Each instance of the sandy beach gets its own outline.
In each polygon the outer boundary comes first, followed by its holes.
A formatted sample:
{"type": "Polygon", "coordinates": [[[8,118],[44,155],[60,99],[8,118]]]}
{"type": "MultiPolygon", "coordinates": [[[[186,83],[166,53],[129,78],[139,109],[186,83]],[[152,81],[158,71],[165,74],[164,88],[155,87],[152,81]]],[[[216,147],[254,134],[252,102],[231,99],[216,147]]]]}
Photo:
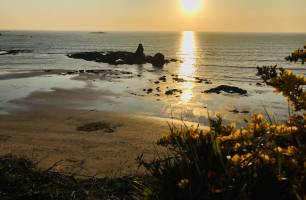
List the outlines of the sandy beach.
{"type": "MultiPolygon", "coordinates": [[[[102,96],[87,88],[72,90],[57,89],[47,92],[34,92],[25,98],[17,99],[11,102],[12,103],[23,107],[23,109],[18,109],[10,112],[10,114],[0,116],[0,155],[11,154],[17,156],[26,157],[37,162],[39,167],[43,169],[47,169],[57,163],[53,170],[68,173],[76,173],[80,175],[101,177],[108,176],[119,176],[138,173],[143,171],[138,166],[135,160],[140,154],[144,154],[147,159],[153,158],[156,148],[155,144],[162,134],[169,130],[168,123],[173,123],[178,126],[182,125],[182,121],[166,118],[156,117],[145,115],[99,111],[95,109],[75,109],[79,106],[91,101],[99,100],[104,103],[110,101],[109,97],[115,94],[105,92],[102,96]],[[78,130],[78,127],[88,124],[97,122],[103,123],[112,127],[112,131],[99,130],[90,132],[82,131],[78,130]]],[[[14,79],[24,77],[37,76],[41,72],[24,72],[22,76],[15,74],[2,75],[2,79],[14,79]]],[[[186,124],[197,126],[197,123],[185,122],[186,124]]],[[[64,73],[59,71],[54,71],[57,73],[64,73]]]]}
{"type": "MultiPolygon", "coordinates": [[[[175,112],[176,120],[172,119],[170,114],[163,114],[159,112],[165,105],[169,104],[170,109],[189,92],[183,89],[181,96],[173,95],[159,95],[161,90],[167,91],[169,87],[178,88],[177,78],[170,75],[166,78],[174,81],[161,81],[157,85],[152,77],[148,82],[148,77],[152,76],[152,72],[148,72],[140,77],[130,72],[115,70],[100,70],[88,73],[66,70],[9,70],[1,72],[0,79],[8,88],[2,97],[7,98],[1,109],[4,114],[0,116],[0,155],[11,154],[17,156],[26,157],[38,163],[38,168],[47,169],[55,164],[53,170],[68,173],[75,173],[80,175],[101,177],[108,176],[112,177],[138,173],[142,172],[135,160],[139,155],[144,154],[147,160],[154,158],[156,141],[169,130],[168,123],[174,123],[179,126],[183,123],[179,120],[180,110],[175,112]],[[99,130],[90,132],[77,130],[82,126],[98,122],[111,127],[112,131],[99,130]],[[154,88],[159,89],[151,94],[141,88],[154,88]],[[143,81],[145,85],[139,83],[143,81]]],[[[208,113],[205,106],[187,107],[180,103],[178,107],[192,108],[197,115],[204,116],[208,113]]],[[[199,122],[185,122],[189,125],[197,126],[199,122]]],[[[236,96],[227,98],[238,100],[236,96]]],[[[154,75],[158,81],[159,76],[154,75]]],[[[199,81],[192,79],[188,81],[199,81]]],[[[202,95],[198,93],[192,95],[202,95]]]]}
{"type": "Polygon", "coordinates": [[[87,175],[110,176],[116,176],[129,174],[137,171],[136,157],[142,152],[149,158],[153,156],[154,152],[154,144],[163,132],[167,131],[167,124],[165,119],[116,113],[111,113],[91,111],[80,111],[49,108],[42,110],[34,110],[29,113],[21,113],[8,116],[0,116],[0,141],[1,139],[0,152],[1,155],[10,154],[18,156],[24,156],[38,162],[38,166],[45,169],[51,166],[56,162],[61,161],[55,169],[57,171],[82,174],[87,175]],[[76,127],[93,122],[103,122],[111,124],[116,127],[113,133],[103,132],[105,131],[84,132],[78,131],[76,127]]]}

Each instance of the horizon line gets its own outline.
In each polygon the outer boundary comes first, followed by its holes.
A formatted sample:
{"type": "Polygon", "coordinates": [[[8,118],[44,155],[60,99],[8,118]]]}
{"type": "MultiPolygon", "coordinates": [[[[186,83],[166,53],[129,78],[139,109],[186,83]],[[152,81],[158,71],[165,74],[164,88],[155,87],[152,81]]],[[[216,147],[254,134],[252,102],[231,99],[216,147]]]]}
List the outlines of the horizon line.
{"type": "Polygon", "coordinates": [[[111,32],[133,32],[135,33],[140,32],[138,33],[145,32],[169,32],[167,33],[174,32],[189,32],[208,33],[279,33],[289,34],[287,33],[295,34],[293,33],[300,34],[306,34],[306,31],[281,31],[206,31],[202,30],[198,31],[188,30],[66,30],[46,29],[0,29],[0,32],[17,32],[21,31],[28,32],[106,32],[104,33],[111,32]]]}

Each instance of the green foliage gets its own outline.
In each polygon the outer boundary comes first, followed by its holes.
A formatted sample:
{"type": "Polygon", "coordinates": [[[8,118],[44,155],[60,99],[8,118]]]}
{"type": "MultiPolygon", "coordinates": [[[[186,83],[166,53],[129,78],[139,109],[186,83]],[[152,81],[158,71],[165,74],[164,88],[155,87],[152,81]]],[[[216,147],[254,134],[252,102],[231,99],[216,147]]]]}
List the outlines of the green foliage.
{"type": "Polygon", "coordinates": [[[306,139],[305,124],[306,116],[300,112],[305,110],[305,77],[293,75],[290,71],[282,69],[278,70],[275,66],[259,68],[258,73],[268,85],[275,87],[278,92],[282,92],[299,112],[289,118],[287,123],[281,124],[274,124],[268,121],[261,114],[256,114],[246,126],[246,128],[238,129],[234,123],[225,126],[220,115],[214,119],[210,119],[210,126],[208,130],[184,126],[179,128],[170,125],[170,133],[162,137],[157,144],[167,149],[167,154],[147,163],[141,156],[137,161],[148,170],[149,175],[153,177],[151,182],[146,185],[146,191],[151,191],[143,194],[145,199],[247,199],[304,199],[306,192],[306,139]]]}
{"type": "Polygon", "coordinates": [[[273,86],[276,90],[276,92],[282,92],[284,96],[288,98],[288,99],[293,105],[297,111],[306,109],[306,94],[305,90],[306,82],[306,78],[302,75],[295,75],[289,70],[281,68],[277,69],[277,66],[265,66],[261,68],[258,68],[258,76],[262,76],[261,77],[267,85],[273,86]]]}
{"type": "Polygon", "coordinates": [[[73,199],[78,200],[110,199],[114,200],[118,199],[134,199],[134,195],[135,189],[138,185],[136,177],[126,177],[115,179],[77,179],[72,176],[68,176],[58,173],[47,171],[38,170],[32,162],[26,159],[9,156],[0,157],[0,199],[5,200],[64,200],[68,199],[73,200],[73,199]]]}
{"type": "Polygon", "coordinates": [[[304,46],[304,49],[300,49],[300,48],[291,53],[291,55],[286,57],[285,59],[288,61],[293,62],[293,61],[296,62],[300,60],[302,60],[300,61],[304,64],[306,61],[306,43],[304,46]]]}

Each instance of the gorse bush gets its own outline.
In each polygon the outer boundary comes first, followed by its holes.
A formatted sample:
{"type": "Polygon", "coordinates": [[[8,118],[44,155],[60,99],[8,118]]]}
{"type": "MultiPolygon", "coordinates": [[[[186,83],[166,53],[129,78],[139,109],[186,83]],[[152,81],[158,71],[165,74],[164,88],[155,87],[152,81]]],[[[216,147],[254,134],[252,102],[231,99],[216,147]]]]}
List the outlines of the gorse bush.
{"type": "Polygon", "coordinates": [[[293,61],[296,62],[300,60],[301,60],[303,64],[306,62],[306,43],[304,46],[304,50],[303,47],[301,50],[300,48],[291,53],[291,55],[286,57],[285,59],[288,61],[293,62],[293,61]]]}
{"type": "Polygon", "coordinates": [[[279,69],[275,66],[258,68],[258,74],[268,85],[272,86],[286,97],[295,110],[286,123],[277,124],[260,114],[255,114],[245,128],[237,128],[235,123],[229,124],[224,124],[221,115],[209,120],[210,125],[208,130],[203,130],[198,127],[191,127],[183,126],[178,128],[172,125],[170,127],[170,133],[162,137],[157,144],[167,149],[166,155],[162,156],[150,162],[145,162],[142,157],[138,158],[139,163],[147,169],[152,178],[151,182],[145,186],[142,198],[151,199],[250,199],[304,199],[306,192],[306,139],[305,126],[306,114],[306,95],[305,90],[306,80],[303,75],[294,75],[290,70],[279,69]]]}

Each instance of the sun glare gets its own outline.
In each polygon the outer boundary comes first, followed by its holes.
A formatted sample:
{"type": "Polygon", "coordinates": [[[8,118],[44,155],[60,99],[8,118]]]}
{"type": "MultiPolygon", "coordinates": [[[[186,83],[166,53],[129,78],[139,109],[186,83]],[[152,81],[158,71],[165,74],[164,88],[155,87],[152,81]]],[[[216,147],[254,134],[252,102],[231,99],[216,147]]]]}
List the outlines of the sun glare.
{"type": "MultiPolygon", "coordinates": [[[[183,62],[180,67],[178,73],[180,76],[187,80],[195,76],[196,74],[195,75],[196,67],[195,69],[196,61],[196,42],[195,33],[190,31],[187,31],[182,33],[181,42],[181,58],[183,62]]],[[[192,98],[193,96],[193,92],[194,84],[191,80],[190,82],[184,82],[180,83],[180,88],[184,90],[184,92],[181,97],[181,101],[184,103],[188,103],[192,98]]]]}
{"type": "Polygon", "coordinates": [[[184,12],[188,14],[193,14],[199,10],[201,6],[201,0],[181,0],[181,6],[184,12]]]}

